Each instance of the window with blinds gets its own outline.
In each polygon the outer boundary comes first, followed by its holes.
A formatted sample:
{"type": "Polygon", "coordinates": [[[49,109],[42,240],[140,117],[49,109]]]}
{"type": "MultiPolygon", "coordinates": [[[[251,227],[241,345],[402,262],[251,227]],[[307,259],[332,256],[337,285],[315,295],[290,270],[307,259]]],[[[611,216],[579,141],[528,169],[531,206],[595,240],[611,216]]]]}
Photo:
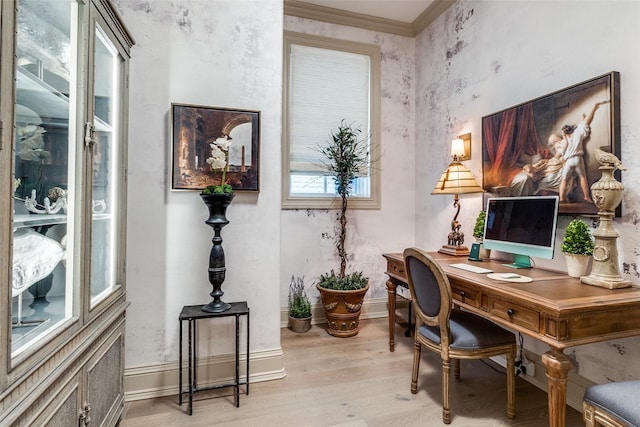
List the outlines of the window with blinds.
{"type": "MultiPolygon", "coordinates": [[[[325,166],[326,160],[320,150],[343,120],[355,128],[360,128],[362,137],[370,142],[371,159],[379,159],[380,52],[378,46],[286,32],[285,37],[284,91],[283,198],[283,208],[318,208],[337,207],[335,185],[325,166]]],[[[350,208],[379,208],[379,177],[371,167],[355,179],[350,200],[350,208]]]]}

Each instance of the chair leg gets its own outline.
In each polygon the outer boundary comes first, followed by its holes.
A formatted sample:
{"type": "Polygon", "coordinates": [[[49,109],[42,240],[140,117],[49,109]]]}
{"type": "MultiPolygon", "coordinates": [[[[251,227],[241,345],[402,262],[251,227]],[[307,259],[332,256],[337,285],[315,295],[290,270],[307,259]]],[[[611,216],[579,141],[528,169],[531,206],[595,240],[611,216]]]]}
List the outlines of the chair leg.
{"type": "MultiPolygon", "coordinates": [[[[582,402],[582,418],[584,422],[585,427],[599,427],[605,425],[598,422],[596,415],[596,407],[586,402],[582,402]]],[[[614,424],[605,424],[608,426],[612,426],[614,424]]]]}
{"type": "Polygon", "coordinates": [[[421,355],[421,345],[417,340],[414,344],[414,355],[412,372],[411,387],[411,393],[416,395],[417,391],[417,383],[419,371],[419,367],[421,355]]]}
{"type": "Polygon", "coordinates": [[[450,361],[443,358],[442,363],[442,377],[443,405],[443,409],[442,416],[444,424],[451,424],[450,402],[449,393],[450,369],[450,361]]]}
{"type": "Polygon", "coordinates": [[[511,419],[515,418],[515,380],[516,376],[515,373],[515,366],[516,348],[514,344],[507,355],[507,417],[511,419]]]}
{"type": "Polygon", "coordinates": [[[595,408],[591,405],[585,402],[583,402],[583,419],[585,423],[585,427],[596,427],[596,425],[595,408]]]}
{"type": "Polygon", "coordinates": [[[459,359],[455,359],[453,360],[454,364],[454,376],[456,380],[460,380],[460,361],[459,359]]]}

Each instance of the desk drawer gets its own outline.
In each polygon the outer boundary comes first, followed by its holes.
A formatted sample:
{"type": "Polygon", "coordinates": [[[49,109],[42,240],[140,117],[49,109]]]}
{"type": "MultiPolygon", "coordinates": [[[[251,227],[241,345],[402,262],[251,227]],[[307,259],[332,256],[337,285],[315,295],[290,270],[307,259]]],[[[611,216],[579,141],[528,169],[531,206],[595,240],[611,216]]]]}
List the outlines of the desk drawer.
{"type": "Polygon", "coordinates": [[[481,293],[476,289],[471,288],[463,285],[454,281],[450,281],[452,292],[452,296],[455,302],[456,300],[470,305],[477,308],[481,308],[481,293]]]}
{"type": "Polygon", "coordinates": [[[492,298],[489,302],[489,314],[508,321],[514,324],[525,328],[537,333],[539,332],[540,317],[538,312],[508,301],[492,298]]]}
{"type": "Polygon", "coordinates": [[[407,280],[407,277],[403,261],[394,259],[387,259],[387,272],[391,275],[402,279],[407,280]]]}

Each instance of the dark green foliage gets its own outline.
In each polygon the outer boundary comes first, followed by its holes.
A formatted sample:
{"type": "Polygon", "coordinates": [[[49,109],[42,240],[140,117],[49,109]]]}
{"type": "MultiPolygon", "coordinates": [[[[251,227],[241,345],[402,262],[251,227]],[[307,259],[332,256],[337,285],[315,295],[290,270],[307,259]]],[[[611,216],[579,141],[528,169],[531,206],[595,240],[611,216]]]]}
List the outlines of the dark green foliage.
{"type": "Polygon", "coordinates": [[[225,185],[211,185],[206,187],[202,190],[201,194],[222,194],[227,193],[225,194],[233,193],[232,185],[228,184],[223,184],[225,185]]]}
{"type": "Polygon", "coordinates": [[[325,155],[328,160],[327,167],[332,173],[334,178],[337,193],[341,196],[348,196],[351,192],[351,184],[356,175],[367,167],[369,155],[367,139],[358,139],[362,129],[352,127],[352,125],[347,125],[343,119],[337,131],[331,135],[332,141],[326,146],[321,148],[321,152],[325,155]]]}
{"type": "Polygon", "coordinates": [[[473,232],[473,237],[477,238],[481,238],[483,237],[486,215],[486,211],[482,210],[484,211],[480,211],[476,219],[473,232]]]}
{"type": "Polygon", "coordinates": [[[369,148],[368,139],[358,139],[362,129],[347,125],[343,118],[337,132],[332,133],[330,142],[319,150],[324,154],[328,161],[325,165],[333,176],[337,192],[341,198],[341,206],[338,218],[340,229],[336,246],[340,262],[340,277],[344,278],[346,273],[347,253],[345,244],[346,238],[346,227],[347,221],[346,214],[349,196],[352,190],[351,185],[357,174],[367,168],[369,160],[369,148]]]}
{"type": "Polygon", "coordinates": [[[327,289],[340,290],[354,290],[361,289],[367,286],[368,278],[364,276],[362,272],[355,272],[341,277],[332,270],[327,274],[321,274],[319,282],[320,286],[327,289]]]}
{"type": "Polygon", "coordinates": [[[587,225],[583,220],[576,219],[569,222],[567,226],[561,247],[562,252],[571,254],[588,255],[593,255],[594,244],[587,225]]]}
{"type": "Polygon", "coordinates": [[[298,277],[297,279],[292,275],[289,291],[288,301],[289,307],[289,316],[296,318],[307,318],[311,316],[311,305],[304,286],[304,277],[298,277]]]}

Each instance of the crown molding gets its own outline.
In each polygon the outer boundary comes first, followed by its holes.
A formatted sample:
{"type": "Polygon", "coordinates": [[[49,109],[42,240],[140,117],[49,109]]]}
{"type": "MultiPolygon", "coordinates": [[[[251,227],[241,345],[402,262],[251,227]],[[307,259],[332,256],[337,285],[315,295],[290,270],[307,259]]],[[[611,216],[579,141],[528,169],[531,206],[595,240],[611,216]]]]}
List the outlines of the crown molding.
{"type": "Polygon", "coordinates": [[[285,0],[284,5],[284,14],[290,16],[294,16],[307,19],[360,28],[381,32],[399,35],[407,37],[414,37],[414,32],[411,24],[384,18],[380,18],[313,4],[294,0],[285,0]]]}
{"type": "Polygon", "coordinates": [[[294,0],[284,0],[284,15],[292,16],[336,24],[349,26],[408,37],[415,37],[421,32],[448,8],[456,1],[454,0],[436,0],[412,23],[406,23],[399,21],[371,16],[313,4],[294,0]]]}
{"type": "Polygon", "coordinates": [[[456,0],[435,0],[432,4],[421,13],[412,24],[415,33],[414,37],[416,36],[426,29],[430,24],[450,7],[456,0]]]}

